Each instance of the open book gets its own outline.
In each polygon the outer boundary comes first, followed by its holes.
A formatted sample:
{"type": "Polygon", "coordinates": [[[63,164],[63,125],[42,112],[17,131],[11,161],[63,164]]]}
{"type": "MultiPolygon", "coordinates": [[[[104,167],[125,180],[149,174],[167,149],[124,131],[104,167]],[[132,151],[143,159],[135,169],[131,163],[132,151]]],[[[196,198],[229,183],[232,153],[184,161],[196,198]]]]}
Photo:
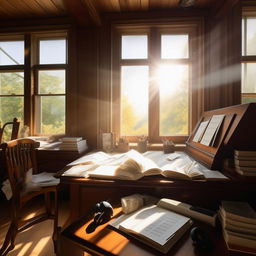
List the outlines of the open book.
{"type": "Polygon", "coordinates": [[[170,249],[184,234],[191,226],[192,222],[189,218],[165,209],[160,206],[162,205],[154,205],[145,207],[133,213],[121,216],[109,225],[131,236],[163,253],[167,253],[170,249]]]}
{"type": "MultiPolygon", "coordinates": [[[[160,165],[148,157],[146,157],[138,152],[134,150],[130,150],[130,151],[115,159],[110,161],[106,164],[102,164],[97,167],[92,171],[88,173],[89,177],[97,178],[110,179],[137,180],[145,176],[158,175],[162,175],[167,178],[187,180],[195,179],[212,180],[226,180],[229,179],[218,171],[212,171],[204,167],[184,154],[181,154],[180,157],[171,161],[167,161],[168,155],[165,156],[166,161],[162,161],[160,165]]],[[[154,152],[157,154],[163,154],[160,152],[154,152]]]]}

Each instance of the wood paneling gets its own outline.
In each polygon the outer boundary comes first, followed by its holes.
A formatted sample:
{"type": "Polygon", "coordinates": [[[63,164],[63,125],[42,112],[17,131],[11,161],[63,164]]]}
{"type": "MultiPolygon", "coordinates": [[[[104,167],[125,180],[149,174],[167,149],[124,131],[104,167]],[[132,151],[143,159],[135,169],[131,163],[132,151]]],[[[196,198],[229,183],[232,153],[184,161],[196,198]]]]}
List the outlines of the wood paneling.
{"type": "Polygon", "coordinates": [[[100,131],[108,132],[112,130],[111,123],[111,67],[112,63],[111,56],[111,22],[122,22],[128,24],[134,24],[143,20],[154,23],[167,21],[171,19],[177,19],[181,22],[190,17],[202,18],[202,26],[198,29],[202,30],[202,38],[197,39],[205,45],[204,50],[200,49],[203,61],[202,65],[198,64],[202,74],[198,79],[205,88],[204,93],[201,98],[197,99],[198,109],[204,104],[204,111],[239,103],[240,97],[240,49],[241,25],[240,27],[241,10],[239,2],[231,7],[224,5],[224,1],[204,0],[197,0],[195,7],[186,9],[177,7],[178,0],[142,0],[138,1],[126,0],[43,0],[29,0],[25,1],[15,0],[10,1],[4,0],[0,2],[0,19],[7,19],[0,23],[0,32],[19,32],[23,33],[27,31],[44,30],[55,29],[70,28],[69,41],[69,64],[67,98],[67,133],[73,136],[83,136],[87,138],[90,146],[95,147],[100,139],[100,131]],[[234,79],[229,71],[234,66],[239,79],[234,79]],[[20,21],[12,18],[27,18],[20,21]],[[83,25],[80,29],[76,24],[83,25]],[[93,26],[101,24],[100,28],[93,26]],[[211,9],[214,4],[215,12],[211,9]],[[223,3],[224,10],[220,8],[223,3]]]}
{"type": "Polygon", "coordinates": [[[59,16],[63,16],[64,14],[64,8],[63,1],[60,2],[60,0],[55,2],[56,1],[48,0],[41,1],[35,0],[28,0],[26,1],[14,0],[11,2],[6,0],[2,0],[0,4],[0,15],[1,19],[10,17],[15,18],[36,17],[44,17],[59,16]]]}
{"type": "Polygon", "coordinates": [[[96,146],[98,130],[97,115],[98,117],[98,90],[97,86],[98,68],[97,69],[98,61],[98,43],[97,32],[93,29],[82,29],[78,30],[77,37],[77,60],[78,88],[76,97],[77,101],[77,108],[78,122],[76,127],[77,133],[81,136],[86,136],[90,148],[95,148],[96,146]]]}
{"type": "MultiPolygon", "coordinates": [[[[74,18],[79,24],[86,25],[92,24],[99,25],[101,24],[101,14],[108,12],[123,12],[146,11],[159,10],[182,9],[179,5],[179,0],[46,0],[42,1],[38,0],[25,0],[27,1],[14,0],[10,1],[6,0],[2,0],[0,4],[0,19],[17,18],[53,17],[70,16],[74,18]]],[[[213,4],[214,0],[197,0],[192,9],[197,8],[210,8],[213,4]]]]}
{"type": "Polygon", "coordinates": [[[205,110],[209,110],[228,106],[238,104],[240,103],[241,73],[240,63],[241,55],[241,8],[239,2],[228,9],[224,4],[222,8],[216,8],[216,13],[212,13],[206,20],[206,45],[205,49],[206,57],[205,90],[205,110]]]}

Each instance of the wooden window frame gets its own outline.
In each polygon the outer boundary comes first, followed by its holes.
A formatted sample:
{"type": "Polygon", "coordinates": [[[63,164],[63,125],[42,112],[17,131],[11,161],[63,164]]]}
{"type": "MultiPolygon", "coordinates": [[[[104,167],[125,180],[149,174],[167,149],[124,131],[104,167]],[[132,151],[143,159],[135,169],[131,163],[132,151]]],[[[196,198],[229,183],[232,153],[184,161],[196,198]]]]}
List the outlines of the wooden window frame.
{"type": "MultiPolygon", "coordinates": [[[[192,20],[183,22],[177,21],[161,22],[156,24],[148,23],[150,24],[134,25],[126,25],[116,24],[112,26],[112,103],[112,129],[116,134],[118,139],[120,135],[120,67],[124,65],[148,65],[150,69],[156,60],[160,63],[171,63],[175,64],[180,63],[187,63],[189,66],[189,77],[191,78],[189,81],[189,104],[188,133],[191,133],[200,116],[203,111],[203,101],[202,76],[203,68],[202,51],[201,51],[203,43],[200,38],[201,28],[200,21],[190,21],[192,20]],[[161,34],[169,34],[170,32],[173,34],[189,34],[189,57],[186,59],[161,59],[159,55],[160,54],[160,43],[159,39],[161,34]],[[148,59],[131,59],[121,60],[121,35],[137,35],[148,35],[148,59]],[[159,47],[157,52],[156,48],[153,44],[157,42],[159,47]],[[201,49],[197,51],[194,49],[201,49]]],[[[165,136],[159,136],[159,115],[154,115],[155,112],[159,113],[159,95],[153,99],[153,104],[149,104],[148,138],[150,143],[160,143],[164,137],[169,139],[177,143],[185,143],[189,135],[165,136]]],[[[131,142],[137,142],[137,136],[125,136],[131,142]]],[[[149,83],[149,90],[154,90],[154,85],[149,83]]]]}
{"type": "MultiPolygon", "coordinates": [[[[242,35],[242,40],[244,43],[244,51],[246,54],[246,38],[247,32],[246,28],[247,22],[247,18],[256,18],[256,6],[252,7],[248,6],[243,8],[243,13],[242,18],[244,21],[244,35],[242,35]]],[[[241,54],[241,64],[251,63],[255,63],[256,65],[256,55],[243,55],[243,51],[241,54]]],[[[241,102],[243,98],[247,98],[252,97],[256,99],[256,93],[243,93],[241,87],[241,102]]]]}
{"type": "MultiPolygon", "coordinates": [[[[50,135],[48,134],[44,134],[40,131],[41,123],[41,117],[40,104],[42,97],[49,96],[65,96],[65,117],[67,113],[67,102],[66,98],[67,88],[67,78],[68,56],[68,44],[67,31],[51,31],[49,32],[36,33],[32,35],[32,45],[33,56],[32,61],[33,83],[33,96],[34,94],[33,101],[33,135],[50,135]],[[66,64],[40,64],[39,59],[40,53],[39,44],[41,40],[56,40],[60,39],[66,39],[66,64]],[[39,84],[38,73],[43,70],[51,71],[58,70],[65,70],[65,93],[49,94],[39,94],[39,84]]],[[[66,120],[65,123],[65,129],[64,134],[66,131],[66,120]]]]}
{"type": "MultiPolygon", "coordinates": [[[[24,64],[10,65],[0,65],[0,73],[10,73],[23,72],[24,76],[23,93],[24,94],[1,94],[0,96],[1,98],[12,97],[23,97],[23,106],[25,109],[26,99],[25,80],[25,65],[26,60],[24,57],[24,64]]],[[[4,42],[4,41],[8,42],[15,41],[23,41],[24,43],[24,53],[25,55],[25,50],[26,40],[25,36],[22,34],[8,34],[4,35],[1,35],[0,37],[0,41],[4,42]]],[[[23,110],[23,117],[25,120],[25,114],[23,110]]],[[[10,120],[11,122],[14,117],[10,117],[10,120]]]]}
{"type": "MultiPolygon", "coordinates": [[[[30,134],[35,135],[43,135],[36,132],[36,122],[35,124],[36,116],[36,97],[41,96],[38,94],[37,73],[40,70],[65,70],[65,76],[66,85],[65,94],[52,94],[49,96],[65,96],[65,127],[66,129],[67,117],[67,96],[67,85],[68,81],[67,77],[68,67],[68,29],[52,30],[46,30],[40,31],[34,31],[0,34],[0,41],[11,41],[24,40],[24,64],[20,65],[6,65],[0,66],[0,72],[24,72],[24,91],[23,95],[0,95],[0,97],[12,97],[23,96],[24,108],[23,112],[24,124],[30,127],[30,134]],[[55,64],[39,65],[39,40],[53,40],[56,39],[66,39],[66,64],[55,64]]],[[[47,96],[45,93],[43,96],[47,96]]]]}

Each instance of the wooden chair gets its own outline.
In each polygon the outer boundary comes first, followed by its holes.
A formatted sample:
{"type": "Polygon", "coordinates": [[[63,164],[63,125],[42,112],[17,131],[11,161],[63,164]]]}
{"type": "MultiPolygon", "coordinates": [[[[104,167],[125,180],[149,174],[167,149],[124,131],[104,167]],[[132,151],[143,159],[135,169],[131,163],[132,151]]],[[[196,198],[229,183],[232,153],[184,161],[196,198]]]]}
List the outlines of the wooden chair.
{"type": "Polygon", "coordinates": [[[4,157],[12,192],[11,207],[11,222],[3,244],[0,250],[0,256],[6,255],[6,254],[15,247],[15,238],[19,231],[20,232],[35,224],[50,218],[54,220],[54,225],[52,238],[54,243],[54,248],[56,252],[57,229],[58,223],[57,186],[41,187],[37,187],[38,191],[27,191],[26,182],[26,175],[29,169],[33,168],[33,173],[37,173],[35,151],[35,141],[28,139],[18,139],[0,144],[0,148],[2,148],[4,157]],[[40,195],[44,195],[45,205],[45,211],[37,216],[22,221],[21,211],[26,207],[26,203],[33,198],[40,195]]]}
{"type": "Polygon", "coordinates": [[[18,135],[20,123],[17,118],[14,118],[12,122],[8,122],[4,124],[2,128],[0,126],[0,143],[1,143],[3,138],[4,132],[6,128],[7,127],[11,125],[12,125],[12,130],[10,140],[14,140],[18,138],[18,135]]]}

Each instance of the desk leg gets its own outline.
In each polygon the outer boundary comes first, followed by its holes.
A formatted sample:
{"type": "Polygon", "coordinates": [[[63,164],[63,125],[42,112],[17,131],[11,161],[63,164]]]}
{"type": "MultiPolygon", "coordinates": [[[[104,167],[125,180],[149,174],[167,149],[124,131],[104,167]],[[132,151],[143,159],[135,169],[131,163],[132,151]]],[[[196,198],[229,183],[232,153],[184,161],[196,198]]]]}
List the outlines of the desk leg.
{"type": "Polygon", "coordinates": [[[67,219],[62,227],[62,230],[75,221],[80,217],[79,213],[80,209],[80,207],[79,203],[81,202],[80,187],[79,185],[75,184],[70,184],[69,187],[69,193],[70,197],[69,202],[69,215],[67,219]]]}
{"type": "Polygon", "coordinates": [[[59,249],[57,255],[58,256],[84,256],[84,251],[80,248],[75,243],[71,241],[67,238],[64,237],[60,235],[59,244],[59,249]]]}

